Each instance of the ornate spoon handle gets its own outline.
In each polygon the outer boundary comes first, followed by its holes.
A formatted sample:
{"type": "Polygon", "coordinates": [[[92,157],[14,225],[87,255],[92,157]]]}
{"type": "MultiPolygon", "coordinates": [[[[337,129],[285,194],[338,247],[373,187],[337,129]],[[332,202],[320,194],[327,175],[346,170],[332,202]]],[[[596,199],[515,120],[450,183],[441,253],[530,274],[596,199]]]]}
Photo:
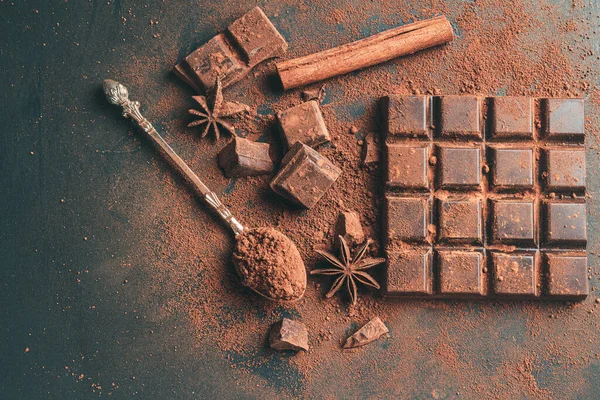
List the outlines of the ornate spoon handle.
{"type": "Polygon", "coordinates": [[[235,219],[231,213],[221,202],[215,193],[208,188],[191,169],[175,152],[161,136],[147,119],[143,117],[139,110],[140,106],[139,102],[129,100],[127,88],[121,84],[115,81],[107,79],[103,83],[103,88],[109,102],[122,107],[124,117],[133,119],[147,134],[178,171],[183,175],[199,194],[201,194],[207,203],[213,207],[221,218],[230,226],[236,236],[242,233],[244,229],[240,222],[235,219]]]}

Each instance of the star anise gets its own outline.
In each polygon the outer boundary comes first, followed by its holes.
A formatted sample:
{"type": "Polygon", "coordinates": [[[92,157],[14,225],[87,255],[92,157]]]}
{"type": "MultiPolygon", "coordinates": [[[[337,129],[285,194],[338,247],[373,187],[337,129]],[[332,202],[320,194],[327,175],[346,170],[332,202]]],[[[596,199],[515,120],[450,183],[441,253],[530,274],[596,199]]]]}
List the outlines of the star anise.
{"type": "Polygon", "coordinates": [[[200,125],[206,125],[201,137],[204,138],[208,133],[212,125],[216,140],[220,139],[220,132],[219,127],[223,128],[231,135],[235,135],[235,129],[233,125],[226,120],[244,112],[249,112],[250,108],[245,104],[234,102],[223,101],[221,80],[217,78],[215,89],[213,95],[210,99],[205,96],[192,96],[195,101],[201,106],[201,110],[190,109],[189,113],[200,118],[188,124],[188,128],[200,125]]]}
{"type": "Polygon", "coordinates": [[[315,250],[321,255],[333,266],[333,268],[315,269],[310,272],[311,275],[317,274],[328,275],[339,275],[334,282],[330,290],[326,295],[327,298],[332,297],[345,283],[350,296],[351,302],[354,306],[357,298],[357,282],[379,289],[381,287],[374,278],[365,271],[365,270],[385,262],[385,258],[364,258],[369,245],[373,242],[368,238],[360,247],[352,259],[349,248],[344,238],[339,235],[340,247],[340,258],[335,257],[334,255],[326,251],[320,250],[315,250]]]}

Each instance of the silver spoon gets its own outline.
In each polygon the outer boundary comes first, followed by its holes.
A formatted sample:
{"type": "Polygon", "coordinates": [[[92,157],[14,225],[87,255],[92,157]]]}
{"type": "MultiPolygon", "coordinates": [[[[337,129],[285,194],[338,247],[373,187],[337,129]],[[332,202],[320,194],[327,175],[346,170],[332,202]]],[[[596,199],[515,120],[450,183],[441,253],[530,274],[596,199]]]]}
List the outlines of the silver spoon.
{"type": "Polygon", "coordinates": [[[243,284],[262,296],[274,301],[296,301],[302,297],[306,288],[306,271],[302,258],[294,243],[282,233],[272,228],[258,228],[248,229],[243,226],[220,201],[216,194],[209,189],[159,134],[149,121],[141,115],[139,102],[129,100],[129,94],[127,88],[116,81],[107,79],[103,83],[103,88],[109,102],[122,107],[124,117],[133,119],[144,131],[178,172],[182,174],[196,191],[208,204],[214,208],[221,219],[227,223],[234,233],[236,240],[236,245],[233,257],[234,264],[243,284]]]}

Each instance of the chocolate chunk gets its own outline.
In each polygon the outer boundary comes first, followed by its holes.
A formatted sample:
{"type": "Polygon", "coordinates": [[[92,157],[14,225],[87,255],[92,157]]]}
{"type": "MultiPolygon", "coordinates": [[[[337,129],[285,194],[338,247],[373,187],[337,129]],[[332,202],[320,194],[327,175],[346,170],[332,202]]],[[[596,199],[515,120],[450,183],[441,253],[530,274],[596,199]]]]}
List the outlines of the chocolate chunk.
{"type": "Polygon", "coordinates": [[[531,252],[517,252],[508,254],[495,252],[492,257],[493,261],[493,272],[494,276],[493,283],[494,293],[503,296],[539,296],[539,291],[538,274],[537,269],[536,254],[531,252]]]}
{"type": "Polygon", "coordinates": [[[448,147],[444,146],[438,148],[439,160],[437,164],[438,168],[438,179],[439,185],[443,188],[464,188],[469,187],[475,189],[479,188],[481,181],[481,153],[479,148],[461,147],[448,147]]]}
{"type": "Polygon", "coordinates": [[[346,243],[351,246],[363,243],[365,239],[365,237],[358,213],[351,211],[339,212],[335,228],[335,233],[336,243],[339,245],[337,238],[341,236],[345,239],[346,243]]]}
{"type": "Polygon", "coordinates": [[[440,135],[443,137],[463,137],[482,138],[481,125],[480,119],[481,119],[480,101],[477,97],[467,96],[443,96],[440,100],[440,107],[441,111],[440,120],[440,135]]]}
{"type": "Polygon", "coordinates": [[[585,150],[582,148],[563,148],[559,149],[548,149],[545,151],[546,161],[546,187],[551,190],[575,190],[585,188],[586,184],[586,163],[585,150]]]}
{"type": "Polygon", "coordinates": [[[482,276],[483,256],[481,253],[473,251],[445,251],[438,251],[439,274],[440,292],[447,295],[480,295],[484,294],[484,285],[482,276]]]}
{"type": "Polygon", "coordinates": [[[515,138],[526,138],[531,139],[533,136],[533,126],[532,109],[533,99],[522,97],[494,97],[492,100],[492,139],[515,138]]]}
{"type": "Polygon", "coordinates": [[[388,243],[397,240],[411,242],[424,242],[429,234],[427,230],[430,219],[430,201],[428,198],[416,197],[398,197],[386,196],[386,203],[387,207],[386,214],[386,230],[388,243]]]}
{"type": "Polygon", "coordinates": [[[586,204],[582,202],[575,203],[571,202],[550,201],[546,204],[547,218],[547,226],[546,237],[547,243],[552,244],[575,245],[585,246],[587,242],[586,204]]]}
{"type": "Polygon", "coordinates": [[[439,242],[448,242],[472,244],[482,244],[483,237],[482,232],[482,212],[481,199],[465,197],[462,198],[438,200],[439,223],[438,238],[439,242]]]}
{"type": "Polygon", "coordinates": [[[427,172],[428,158],[428,147],[420,145],[399,145],[389,144],[387,147],[387,155],[386,159],[387,163],[387,178],[389,186],[395,186],[403,188],[427,189],[429,180],[427,172]]]}
{"type": "Polygon", "coordinates": [[[415,248],[408,250],[388,250],[387,253],[388,262],[386,276],[385,292],[387,296],[406,295],[431,295],[433,290],[432,279],[432,253],[430,248],[415,248]]]}
{"type": "Polygon", "coordinates": [[[293,202],[308,208],[313,207],[325,193],[335,182],[341,173],[341,170],[326,158],[311,148],[298,141],[284,157],[281,163],[281,169],[271,181],[270,186],[275,192],[293,202]]]}
{"type": "Polygon", "coordinates": [[[298,105],[277,113],[278,121],[285,147],[289,149],[297,142],[301,142],[309,146],[314,147],[331,140],[318,104],[317,102],[313,100],[298,105]]]}
{"type": "Polygon", "coordinates": [[[492,238],[494,243],[519,244],[524,244],[529,245],[533,244],[535,237],[534,204],[533,200],[522,199],[520,200],[496,200],[492,201],[493,222],[492,223],[492,238]]]}
{"type": "Polygon", "coordinates": [[[227,177],[236,177],[253,176],[269,174],[273,171],[274,165],[269,155],[269,143],[263,143],[255,142],[239,137],[235,137],[230,143],[221,150],[218,156],[219,166],[224,170],[227,177]]]}
{"type": "Polygon", "coordinates": [[[546,253],[545,255],[548,278],[548,295],[566,299],[572,299],[576,300],[585,298],[589,293],[588,271],[587,256],[584,254],[570,253],[546,253]]]}
{"type": "Polygon", "coordinates": [[[308,351],[309,347],[308,342],[308,331],[303,323],[286,318],[281,320],[272,325],[269,336],[269,343],[271,348],[281,351],[284,350],[295,350],[293,351],[303,350],[308,351]]]}
{"type": "Polygon", "coordinates": [[[533,165],[534,157],[532,149],[506,148],[491,148],[492,164],[491,175],[492,185],[499,189],[515,189],[519,190],[526,189],[533,189],[534,179],[534,172],[533,165]]]}
{"type": "Polygon", "coordinates": [[[368,165],[380,162],[380,155],[379,148],[373,134],[368,134],[365,136],[361,150],[361,165],[368,165]]]}
{"type": "Polygon", "coordinates": [[[285,54],[288,46],[285,40],[264,13],[258,6],[250,11],[229,26],[228,31],[237,45],[243,52],[245,60],[250,68],[267,59],[285,54]]]}
{"type": "Polygon", "coordinates": [[[583,140],[585,133],[584,103],[582,99],[545,99],[546,117],[546,135],[550,138],[558,138],[566,136],[571,136],[577,139],[583,140]]]}
{"type": "Polygon", "coordinates": [[[385,129],[388,136],[407,137],[426,137],[429,135],[428,130],[427,108],[428,100],[425,96],[407,96],[391,95],[382,98],[382,106],[386,125],[385,129]]]}
{"type": "Polygon", "coordinates": [[[351,336],[347,339],[343,346],[344,349],[348,349],[353,348],[360,347],[370,343],[376,340],[383,335],[389,332],[388,329],[378,316],[372,319],[351,336]]]}

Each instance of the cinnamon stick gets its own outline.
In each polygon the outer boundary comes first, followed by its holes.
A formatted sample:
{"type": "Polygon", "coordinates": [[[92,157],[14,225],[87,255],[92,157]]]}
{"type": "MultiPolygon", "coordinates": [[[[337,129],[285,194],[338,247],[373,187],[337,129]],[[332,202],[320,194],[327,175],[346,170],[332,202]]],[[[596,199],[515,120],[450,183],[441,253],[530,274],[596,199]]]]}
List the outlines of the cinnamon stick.
{"type": "Polygon", "coordinates": [[[418,51],[452,41],[454,37],[452,28],[445,16],[439,16],[388,30],[360,40],[334,48],[294,59],[281,62],[276,65],[284,89],[289,89],[320,81],[329,78],[388,61],[397,57],[414,53],[418,51]]]}

